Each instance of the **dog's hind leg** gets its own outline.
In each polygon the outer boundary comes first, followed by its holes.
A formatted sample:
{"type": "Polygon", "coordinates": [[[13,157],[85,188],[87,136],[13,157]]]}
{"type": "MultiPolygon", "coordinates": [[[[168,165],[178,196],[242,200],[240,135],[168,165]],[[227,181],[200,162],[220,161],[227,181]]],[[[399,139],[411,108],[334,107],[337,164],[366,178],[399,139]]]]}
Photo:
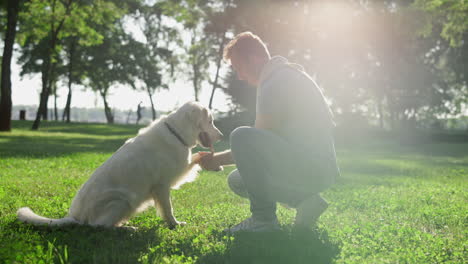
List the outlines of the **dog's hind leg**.
{"type": "Polygon", "coordinates": [[[152,191],[152,195],[159,212],[164,220],[168,224],[171,229],[179,225],[184,225],[187,223],[177,221],[173,214],[173,210],[170,197],[170,187],[167,185],[157,185],[152,191]]]}
{"type": "Polygon", "coordinates": [[[118,227],[130,217],[133,211],[132,207],[127,200],[117,199],[119,200],[113,200],[108,202],[104,204],[101,203],[102,206],[96,206],[95,209],[96,213],[94,219],[88,223],[93,226],[112,227],[118,227]]]}

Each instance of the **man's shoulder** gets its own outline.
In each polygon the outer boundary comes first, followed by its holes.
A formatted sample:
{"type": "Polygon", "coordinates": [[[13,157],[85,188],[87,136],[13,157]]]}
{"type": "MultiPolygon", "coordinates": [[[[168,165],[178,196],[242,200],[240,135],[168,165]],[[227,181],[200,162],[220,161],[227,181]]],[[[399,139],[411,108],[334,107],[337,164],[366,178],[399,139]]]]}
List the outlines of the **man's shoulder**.
{"type": "Polygon", "coordinates": [[[292,67],[286,64],[285,64],[278,67],[266,78],[263,81],[260,85],[260,87],[266,87],[270,86],[281,85],[285,83],[290,83],[295,80],[302,74],[299,70],[292,67]]]}

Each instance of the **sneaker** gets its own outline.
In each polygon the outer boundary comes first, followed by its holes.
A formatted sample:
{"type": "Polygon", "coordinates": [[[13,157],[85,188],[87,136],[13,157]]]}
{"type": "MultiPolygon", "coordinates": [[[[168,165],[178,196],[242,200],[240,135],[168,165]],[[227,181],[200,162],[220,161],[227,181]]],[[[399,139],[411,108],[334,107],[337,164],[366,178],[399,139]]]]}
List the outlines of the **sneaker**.
{"type": "Polygon", "coordinates": [[[273,220],[268,221],[264,221],[257,219],[253,217],[249,217],[240,223],[230,228],[225,229],[224,232],[233,233],[241,231],[250,232],[263,232],[279,230],[280,228],[277,218],[273,220]]]}
{"type": "Polygon", "coordinates": [[[317,221],[320,216],[328,207],[328,203],[319,195],[313,195],[300,203],[297,207],[297,211],[295,221],[295,226],[309,229],[313,229],[316,225],[317,221]]]}

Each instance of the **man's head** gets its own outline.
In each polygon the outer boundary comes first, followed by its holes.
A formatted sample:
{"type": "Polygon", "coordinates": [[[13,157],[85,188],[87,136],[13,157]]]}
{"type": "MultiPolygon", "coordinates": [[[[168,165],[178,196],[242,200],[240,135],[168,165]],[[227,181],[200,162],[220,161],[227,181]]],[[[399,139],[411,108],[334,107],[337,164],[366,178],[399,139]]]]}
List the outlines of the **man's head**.
{"type": "Polygon", "coordinates": [[[231,65],[236,72],[240,80],[243,80],[254,86],[258,85],[261,72],[264,66],[270,60],[270,55],[266,46],[260,38],[250,32],[244,32],[239,34],[226,45],[224,49],[224,60],[231,65]]]}

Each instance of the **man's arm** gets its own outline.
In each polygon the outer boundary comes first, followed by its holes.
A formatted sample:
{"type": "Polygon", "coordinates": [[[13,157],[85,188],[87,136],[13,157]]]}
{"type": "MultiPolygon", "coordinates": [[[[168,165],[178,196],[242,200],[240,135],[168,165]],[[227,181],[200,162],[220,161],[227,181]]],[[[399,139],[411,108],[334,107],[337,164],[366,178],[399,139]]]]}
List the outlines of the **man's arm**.
{"type": "Polygon", "coordinates": [[[214,159],[216,159],[219,166],[230,165],[234,164],[235,163],[232,155],[231,150],[225,150],[227,151],[215,153],[214,155],[214,159]]]}
{"type": "Polygon", "coordinates": [[[212,171],[216,171],[223,170],[221,166],[235,164],[232,154],[230,150],[227,150],[227,151],[215,153],[209,153],[202,156],[198,162],[199,164],[203,169],[212,171]]]}
{"type": "MultiPolygon", "coordinates": [[[[231,150],[227,150],[227,151],[215,153],[207,153],[203,155],[197,163],[204,169],[212,171],[217,171],[221,170],[223,165],[231,165],[235,163],[234,159],[232,155],[231,150]]],[[[255,124],[255,128],[269,130],[274,127],[273,118],[268,115],[258,115],[257,113],[255,124]]]]}

